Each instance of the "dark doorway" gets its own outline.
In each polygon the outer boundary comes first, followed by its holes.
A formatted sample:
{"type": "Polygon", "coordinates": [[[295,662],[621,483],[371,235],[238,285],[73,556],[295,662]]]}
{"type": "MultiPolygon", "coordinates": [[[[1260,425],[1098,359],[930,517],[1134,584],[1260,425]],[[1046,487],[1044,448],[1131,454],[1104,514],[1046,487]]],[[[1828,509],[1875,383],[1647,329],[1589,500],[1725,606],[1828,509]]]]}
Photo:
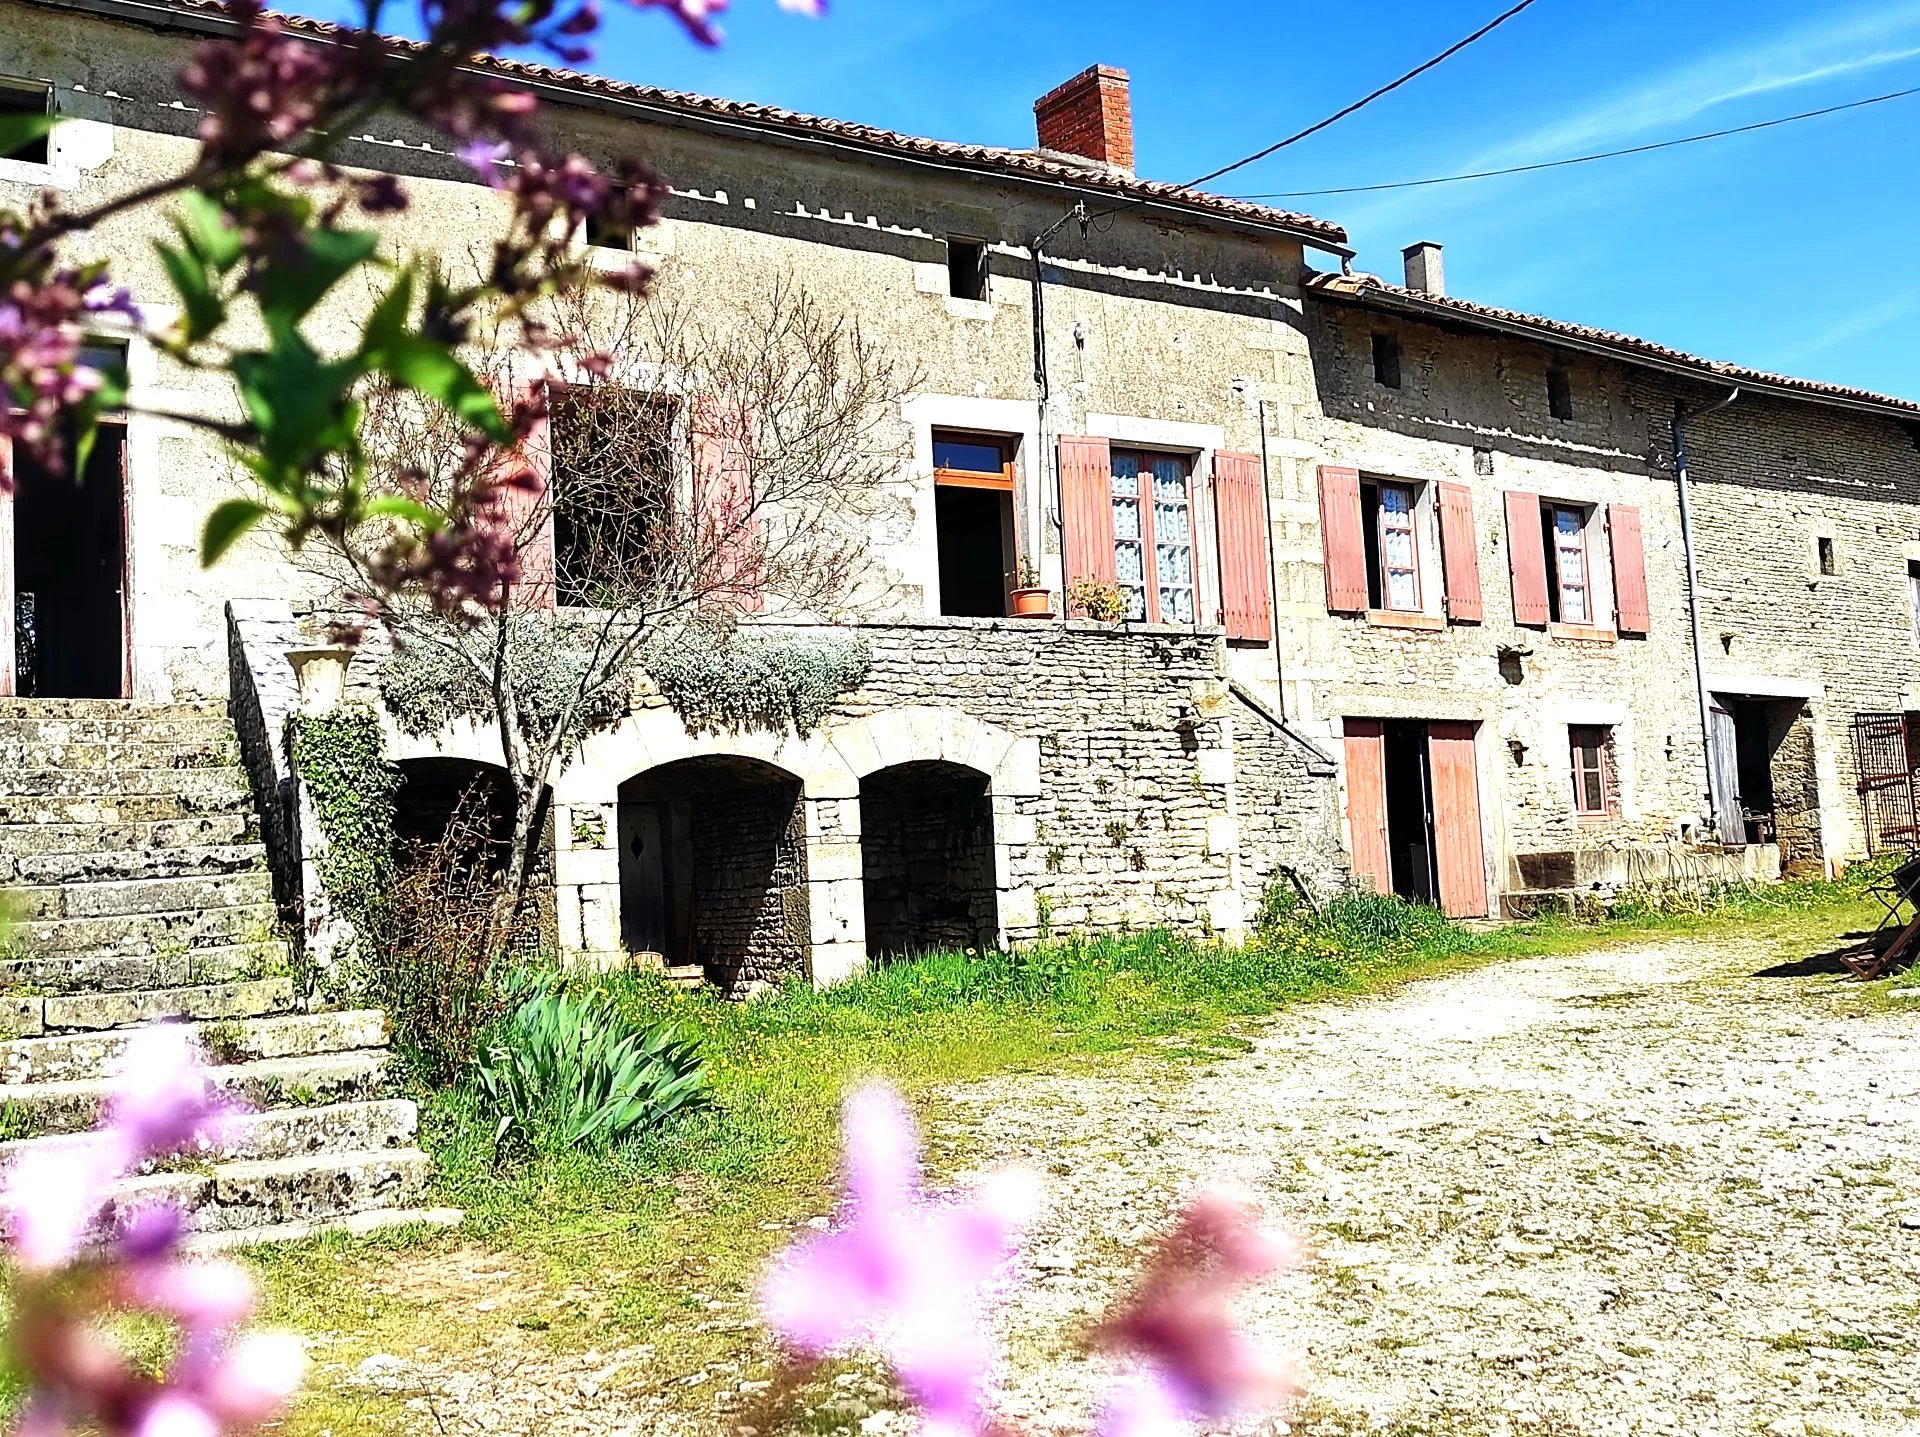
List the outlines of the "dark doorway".
{"type": "Polygon", "coordinates": [[[1348,816],[1355,879],[1379,893],[1396,895],[1411,902],[1435,904],[1454,917],[1483,917],[1488,907],[1476,750],[1477,725],[1471,722],[1347,718],[1343,724],[1348,816]]]}
{"type": "Polygon", "coordinates": [[[0,586],[12,623],[12,692],[22,697],[115,698],[126,696],[127,654],[124,597],[126,578],[125,525],[125,424],[102,420],[84,472],[53,474],[21,450],[14,454],[15,481],[7,562],[11,582],[0,586]]]}
{"type": "Polygon", "coordinates": [[[709,983],[740,993],[805,972],[810,938],[800,780],[788,772],[753,759],[715,756],[671,762],[631,778],[617,791],[622,936],[629,953],[656,953],[668,967],[701,966],[709,983]]]}
{"type": "MultiPolygon", "coordinates": [[[[512,787],[505,770],[495,765],[454,758],[426,758],[399,761],[400,784],[395,795],[394,848],[396,867],[403,877],[436,865],[442,870],[436,881],[466,883],[477,889],[492,885],[510,861],[515,810],[512,787]]],[[[534,818],[534,855],[526,902],[516,920],[511,942],[516,951],[530,956],[551,947],[556,928],[553,906],[553,842],[549,792],[543,794],[534,818]]],[[[426,896],[408,889],[411,898],[426,896]]]]}
{"type": "Polygon", "coordinates": [[[941,609],[943,615],[965,617],[1000,617],[1008,614],[1008,594],[1012,569],[1013,523],[1012,495],[1009,491],[942,484],[934,488],[941,609]]]}
{"type": "Polygon", "coordinates": [[[922,761],[882,769],[862,780],[860,802],[864,906],[869,957],[885,960],[917,953],[994,946],[998,929],[992,808],[987,776],[975,770],[946,762],[922,761]]]}
{"type": "MultiPolygon", "coordinates": [[[[1811,717],[1803,699],[1714,695],[1715,719],[1724,711],[1731,721],[1721,720],[1722,731],[1730,727],[1733,771],[1730,776],[1737,827],[1732,839],[1750,844],[1778,844],[1784,869],[1825,863],[1811,717]]],[[[1725,742],[1716,744],[1716,761],[1725,764],[1725,742]]],[[[1717,775],[1725,788],[1729,775],[1717,775]]]]}
{"type": "Polygon", "coordinates": [[[1434,865],[1432,791],[1428,761],[1426,724],[1415,722],[1388,722],[1385,727],[1384,752],[1389,853],[1393,892],[1411,902],[1435,903],[1438,883],[1434,865]]]}

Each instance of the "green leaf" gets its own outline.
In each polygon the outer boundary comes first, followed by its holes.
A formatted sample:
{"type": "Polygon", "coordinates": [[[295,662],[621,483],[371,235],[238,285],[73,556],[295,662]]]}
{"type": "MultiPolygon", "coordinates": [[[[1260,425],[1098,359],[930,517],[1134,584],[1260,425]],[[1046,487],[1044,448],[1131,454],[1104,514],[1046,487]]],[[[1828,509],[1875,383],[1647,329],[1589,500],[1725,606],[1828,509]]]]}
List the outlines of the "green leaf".
{"type": "Polygon", "coordinates": [[[0,113],[0,157],[11,157],[18,151],[47,136],[59,122],[59,118],[49,113],[0,113]]]}
{"type": "Polygon", "coordinates": [[[209,568],[219,561],[235,542],[271,512],[266,505],[247,499],[230,499],[217,506],[207,520],[201,544],[201,560],[203,568],[209,568]]]}
{"type": "Polygon", "coordinates": [[[460,420],[500,444],[513,438],[492,394],[453,353],[449,347],[416,334],[406,334],[368,356],[373,366],[401,385],[435,399],[460,420]]]}
{"type": "Polygon", "coordinates": [[[367,503],[362,511],[364,518],[395,517],[405,519],[426,528],[438,528],[441,523],[441,516],[424,504],[399,496],[382,496],[367,503]]]}
{"type": "Polygon", "coordinates": [[[211,269],[224,274],[240,261],[243,251],[243,242],[239,231],[229,223],[219,203],[209,194],[196,190],[185,192],[180,199],[184,214],[176,220],[176,227],[188,244],[211,269]]]}
{"type": "Polygon", "coordinates": [[[305,318],[334,285],[373,255],[379,235],[367,230],[342,231],[322,228],[306,234],[304,244],[291,249],[288,258],[270,260],[256,269],[258,300],[264,314],[293,321],[305,318]]]}
{"type": "Polygon", "coordinates": [[[172,246],[157,240],[155,244],[168,277],[181,301],[186,322],[185,337],[190,342],[201,340],[214,332],[225,319],[226,309],[224,302],[214,291],[205,264],[186,248],[172,246]]]}
{"type": "Polygon", "coordinates": [[[407,332],[407,322],[413,306],[414,270],[410,266],[400,272],[393,284],[375,305],[363,330],[363,346],[369,350],[378,351],[404,338],[407,332]]]}

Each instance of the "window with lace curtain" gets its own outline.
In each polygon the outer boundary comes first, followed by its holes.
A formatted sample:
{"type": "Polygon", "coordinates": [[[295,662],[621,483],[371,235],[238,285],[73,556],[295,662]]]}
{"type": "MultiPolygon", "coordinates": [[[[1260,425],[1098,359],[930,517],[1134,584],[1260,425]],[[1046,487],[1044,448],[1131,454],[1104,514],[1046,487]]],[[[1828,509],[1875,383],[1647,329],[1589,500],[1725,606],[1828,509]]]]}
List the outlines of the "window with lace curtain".
{"type": "Polygon", "coordinates": [[[1197,614],[1189,457],[1175,454],[1114,449],[1111,458],[1111,496],[1115,550],[1115,579],[1131,621],[1191,625],[1197,614]]]}

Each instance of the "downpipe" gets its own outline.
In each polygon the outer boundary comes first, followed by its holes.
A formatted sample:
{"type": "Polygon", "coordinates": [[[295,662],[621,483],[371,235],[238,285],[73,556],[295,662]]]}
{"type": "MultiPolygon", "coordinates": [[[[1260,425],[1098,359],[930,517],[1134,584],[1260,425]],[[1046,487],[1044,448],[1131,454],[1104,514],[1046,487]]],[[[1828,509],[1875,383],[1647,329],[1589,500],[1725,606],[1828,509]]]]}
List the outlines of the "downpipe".
{"type": "Polygon", "coordinates": [[[1701,607],[1686,444],[1687,422],[1709,416],[1731,406],[1742,394],[1737,386],[1724,398],[1705,408],[1689,412],[1684,402],[1676,399],[1672,427],[1674,458],[1690,620],[1698,719],[1703,746],[1707,784],[1706,810],[1712,830],[1724,844],[1726,837],[1726,817],[1719,810],[1717,797],[1722,785],[1716,782],[1716,762],[1710,713],[1710,699],[1706,670],[1701,607]]]}

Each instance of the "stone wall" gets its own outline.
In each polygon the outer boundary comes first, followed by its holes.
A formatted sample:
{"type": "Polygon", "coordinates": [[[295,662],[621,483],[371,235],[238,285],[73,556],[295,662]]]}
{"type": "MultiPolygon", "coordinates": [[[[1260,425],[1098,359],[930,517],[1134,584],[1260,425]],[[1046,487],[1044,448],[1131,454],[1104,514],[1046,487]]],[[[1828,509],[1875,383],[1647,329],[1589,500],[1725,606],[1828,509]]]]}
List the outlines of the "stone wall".
{"type": "Polygon", "coordinates": [[[695,957],[714,984],[729,992],[746,992],[806,973],[809,926],[802,813],[797,785],[768,783],[702,795],[690,804],[695,957]]]}
{"type": "Polygon", "coordinates": [[[863,882],[869,956],[877,960],[919,952],[991,947],[998,931],[994,861],[993,810],[986,776],[970,770],[927,764],[907,765],[867,777],[861,784],[860,813],[863,882]]]}

